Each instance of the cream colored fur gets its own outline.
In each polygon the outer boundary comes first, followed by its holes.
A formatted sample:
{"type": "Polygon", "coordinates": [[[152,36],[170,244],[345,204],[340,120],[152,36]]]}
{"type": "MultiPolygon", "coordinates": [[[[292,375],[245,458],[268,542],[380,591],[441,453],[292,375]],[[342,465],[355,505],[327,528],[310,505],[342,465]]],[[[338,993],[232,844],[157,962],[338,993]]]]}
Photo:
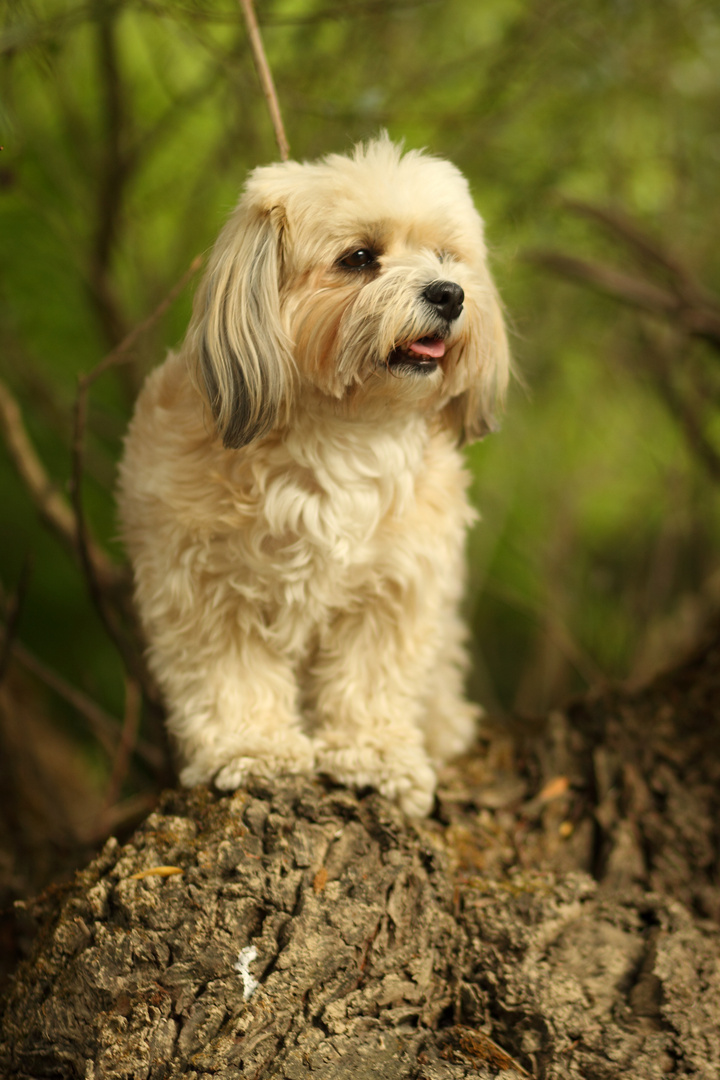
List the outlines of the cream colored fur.
{"type": "Polygon", "coordinates": [[[487,430],[507,379],[507,351],[500,309],[487,267],[482,224],[461,174],[448,163],[414,151],[405,154],[383,136],[346,157],[334,155],[309,165],[290,162],[256,169],[212,253],[185,342],[145,383],[128,434],[120,478],[120,516],[135,575],[137,603],[149,645],[150,664],[168,703],[169,727],[183,757],[182,782],[234,789],[253,773],[317,772],[354,787],[373,786],[416,816],[431,810],[437,765],[469,747],[478,710],[462,698],[465,632],[457,611],[462,592],[464,532],[474,516],[466,498],[468,478],[456,445],[487,430]],[[433,281],[454,282],[465,292],[462,313],[445,325],[421,293],[433,281]],[[388,362],[395,348],[443,336],[446,355],[423,372],[412,349],[404,366],[388,362]],[[339,260],[362,249],[376,253],[372,267],[353,269],[339,260]]]}

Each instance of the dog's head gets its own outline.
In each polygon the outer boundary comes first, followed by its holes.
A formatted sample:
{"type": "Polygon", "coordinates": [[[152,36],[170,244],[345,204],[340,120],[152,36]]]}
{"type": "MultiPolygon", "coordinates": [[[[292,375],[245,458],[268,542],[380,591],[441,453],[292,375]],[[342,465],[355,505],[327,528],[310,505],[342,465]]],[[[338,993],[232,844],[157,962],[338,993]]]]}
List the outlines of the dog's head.
{"type": "Polygon", "coordinates": [[[287,421],[305,391],[355,411],[379,402],[399,409],[431,409],[467,439],[478,437],[492,426],[493,414],[508,381],[508,354],[501,310],[487,266],[482,222],[473,205],[466,180],[452,164],[413,150],[405,154],[385,136],[355,148],[352,156],[331,155],[313,164],[289,162],[256,169],[250,176],[238,206],[219,237],[197,297],[187,343],[225,446],[240,447],[287,421]]]}

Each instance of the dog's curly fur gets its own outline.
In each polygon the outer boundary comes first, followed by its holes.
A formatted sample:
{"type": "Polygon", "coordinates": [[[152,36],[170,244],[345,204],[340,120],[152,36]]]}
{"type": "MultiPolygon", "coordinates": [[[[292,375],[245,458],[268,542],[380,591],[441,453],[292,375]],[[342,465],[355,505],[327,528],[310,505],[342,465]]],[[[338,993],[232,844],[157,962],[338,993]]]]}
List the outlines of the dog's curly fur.
{"type": "Polygon", "coordinates": [[[463,700],[464,629],[457,610],[462,591],[464,533],[473,517],[458,443],[487,431],[507,380],[508,360],[502,314],[487,266],[483,227],[463,178],[453,165],[416,151],[404,153],[384,135],[344,156],[332,155],[310,165],[290,162],[255,169],[212,253],[185,342],[145,383],[130,427],[120,477],[120,517],[135,574],[137,604],[149,644],[149,662],[168,703],[169,727],[184,760],[181,781],[234,789],[250,774],[313,771],[357,787],[373,786],[416,816],[431,809],[436,766],[469,746],[478,709],[463,700]]]}

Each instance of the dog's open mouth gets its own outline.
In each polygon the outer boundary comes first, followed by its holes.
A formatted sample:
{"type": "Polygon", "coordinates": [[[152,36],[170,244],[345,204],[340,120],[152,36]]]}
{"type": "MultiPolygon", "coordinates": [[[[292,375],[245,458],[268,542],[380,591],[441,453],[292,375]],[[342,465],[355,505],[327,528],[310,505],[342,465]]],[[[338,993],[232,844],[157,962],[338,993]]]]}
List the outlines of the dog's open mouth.
{"type": "Polygon", "coordinates": [[[387,361],[389,368],[397,367],[410,368],[421,373],[430,373],[436,369],[446,350],[445,342],[441,337],[427,336],[401,346],[397,346],[390,354],[387,361]]]}

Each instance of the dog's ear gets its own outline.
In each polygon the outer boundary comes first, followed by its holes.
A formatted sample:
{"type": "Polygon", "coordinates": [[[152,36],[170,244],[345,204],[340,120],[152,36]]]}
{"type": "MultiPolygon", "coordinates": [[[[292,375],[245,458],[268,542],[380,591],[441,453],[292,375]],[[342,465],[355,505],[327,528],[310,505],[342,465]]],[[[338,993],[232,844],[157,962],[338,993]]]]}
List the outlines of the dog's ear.
{"type": "Polygon", "coordinates": [[[479,309],[470,320],[469,334],[458,361],[454,379],[453,395],[443,411],[444,420],[456,433],[460,444],[471,443],[498,428],[497,413],[502,411],[511,367],[507,337],[500,301],[492,282],[488,279],[479,309]]]}
{"type": "Polygon", "coordinates": [[[204,281],[198,293],[190,336],[200,385],[204,391],[225,448],[238,448],[265,434],[285,417],[292,391],[294,367],[290,342],[281,325],[279,282],[286,220],[281,206],[261,210],[246,197],[225,226],[215,245],[204,281]]]}

